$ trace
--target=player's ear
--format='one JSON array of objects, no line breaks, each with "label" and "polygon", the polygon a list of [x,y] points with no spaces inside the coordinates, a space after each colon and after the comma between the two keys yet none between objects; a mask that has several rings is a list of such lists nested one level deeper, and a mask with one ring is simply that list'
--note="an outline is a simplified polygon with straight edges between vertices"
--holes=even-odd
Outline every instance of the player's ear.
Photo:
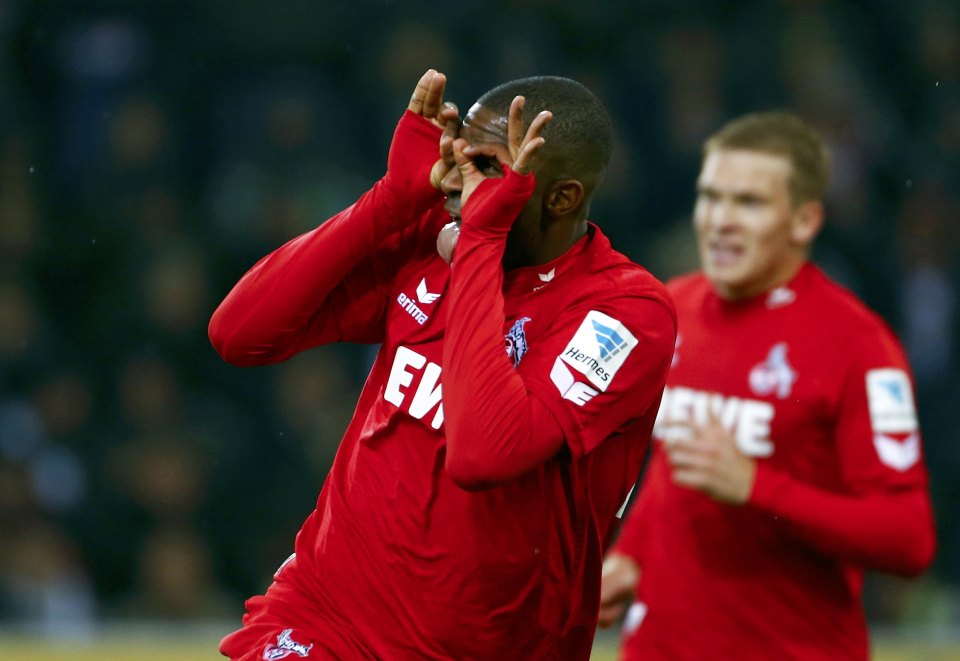
[{"label": "player's ear", "polygon": [[824,206],[819,200],[810,200],[799,205],[794,212],[791,224],[791,235],[794,242],[805,246],[811,244],[822,228],[824,221]]},{"label": "player's ear", "polygon": [[578,213],[583,205],[585,200],[584,187],[581,181],[574,179],[558,179],[551,183],[544,197],[544,207],[548,216],[556,218]]}]

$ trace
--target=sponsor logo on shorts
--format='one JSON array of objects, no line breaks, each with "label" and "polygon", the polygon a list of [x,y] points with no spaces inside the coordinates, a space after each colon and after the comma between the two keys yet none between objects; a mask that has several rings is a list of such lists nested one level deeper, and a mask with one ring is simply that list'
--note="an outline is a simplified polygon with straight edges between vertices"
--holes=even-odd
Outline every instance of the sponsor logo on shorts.
[{"label": "sponsor logo on shorts", "polygon": [[291,636],[293,628],[283,630],[278,636],[276,644],[269,644],[264,648],[263,657],[264,661],[274,661],[285,658],[293,654],[303,658],[307,658],[314,644],[306,645],[296,642]]}]

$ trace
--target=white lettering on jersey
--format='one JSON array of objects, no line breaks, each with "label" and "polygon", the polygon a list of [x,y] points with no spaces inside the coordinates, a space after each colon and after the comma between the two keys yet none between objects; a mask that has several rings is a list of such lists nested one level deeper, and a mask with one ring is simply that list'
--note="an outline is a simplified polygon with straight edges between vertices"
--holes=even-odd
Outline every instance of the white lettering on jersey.
[{"label": "white lettering on jersey", "polygon": [[662,439],[672,434],[668,430],[670,422],[693,422],[699,424],[707,424],[710,411],[718,418],[723,426],[734,433],[739,448],[747,455],[761,457],[772,456],[775,447],[770,439],[770,428],[775,415],[775,408],[770,402],[734,397],[727,397],[721,394],[679,387],[665,388],[656,423],[656,435]]},{"label": "white lettering on jersey", "polygon": [[418,324],[422,325],[429,319],[428,315],[419,308],[414,300],[409,298],[402,292],[398,294],[397,301],[400,305]]},{"label": "white lettering on jersey", "polygon": [[581,382],[576,381],[574,377],[563,363],[560,356],[555,361],[551,373],[551,379],[563,398],[572,402],[581,407],[598,394],[598,391]]},{"label": "white lettering on jersey", "polygon": [[430,425],[434,429],[439,429],[443,421],[442,394],[439,382],[442,367],[429,361],[417,352],[402,346],[398,346],[388,379],[383,394],[384,399],[398,408],[402,408],[407,395],[401,390],[411,386],[415,372],[407,368],[418,371],[422,370],[423,374],[408,409],[409,414],[416,419],[423,419],[435,406],[437,410]]},{"label": "white lettering on jersey", "polygon": [[866,383],[868,404],[872,429],[875,434],[908,433],[919,430],[913,396],[911,380],[904,370],[891,368],[870,369],[866,374]]},{"label": "white lettering on jersey", "polygon": [[621,322],[599,311],[590,310],[575,334],[559,357],[570,366],[587,377],[591,383],[602,391],[606,390],[617,372],[638,342],[637,338],[625,328]]},{"label": "white lettering on jersey", "polygon": [[903,472],[916,464],[920,457],[920,438],[918,433],[913,432],[902,441],[884,434],[876,433],[873,438],[874,444],[881,462],[897,471]]}]

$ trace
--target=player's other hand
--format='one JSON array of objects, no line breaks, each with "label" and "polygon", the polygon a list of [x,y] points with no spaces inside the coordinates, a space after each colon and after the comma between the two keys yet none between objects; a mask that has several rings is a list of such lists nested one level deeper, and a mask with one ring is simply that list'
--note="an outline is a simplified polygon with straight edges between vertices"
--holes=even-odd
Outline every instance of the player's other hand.
[{"label": "player's other hand", "polygon": [[708,419],[705,423],[668,421],[663,426],[682,433],[670,433],[662,443],[670,466],[673,483],[697,490],[719,502],[732,505],[741,505],[747,502],[752,492],[756,474],[756,461],[739,449],[734,434],[726,428],[714,413],[710,412]]},{"label": "player's other hand", "polygon": [[433,69],[428,69],[417,83],[408,105],[408,110],[427,119],[443,130],[439,147],[440,157],[433,166],[430,173],[430,183],[436,189],[440,190],[440,183],[446,175],[455,165],[452,149],[452,141],[458,137],[462,122],[456,105],[443,99],[446,81],[446,75]]},{"label": "player's other hand", "polygon": [[640,573],[640,568],[632,558],[623,554],[612,552],[605,558],[602,566],[600,604],[598,624],[601,628],[607,628],[619,621],[633,600]]}]

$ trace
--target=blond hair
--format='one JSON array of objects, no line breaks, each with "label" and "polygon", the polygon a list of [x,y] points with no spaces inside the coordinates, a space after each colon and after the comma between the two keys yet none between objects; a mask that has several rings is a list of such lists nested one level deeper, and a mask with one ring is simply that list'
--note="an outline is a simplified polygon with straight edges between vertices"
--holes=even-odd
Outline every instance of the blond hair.
[{"label": "blond hair", "polygon": [[787,157],[792,166],[788,184],[793,206],[812,200],[822,201],[827,191],[830,173],[830,157],[829,152],[819,132],[794,114],[781,111],[752,113],[730,121],[706,140],[703,150],[704,159],[709,153],[718,150],[746,150]]}]

